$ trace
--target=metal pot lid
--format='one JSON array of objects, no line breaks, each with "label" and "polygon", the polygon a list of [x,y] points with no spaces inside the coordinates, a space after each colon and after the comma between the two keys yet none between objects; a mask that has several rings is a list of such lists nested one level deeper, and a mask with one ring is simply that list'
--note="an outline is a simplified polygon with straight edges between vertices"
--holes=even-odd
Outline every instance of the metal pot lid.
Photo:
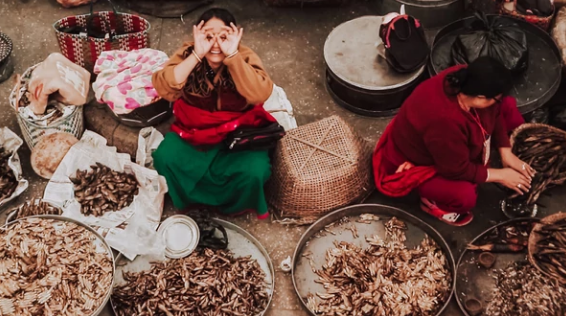
[{"label": "metal pot lid", "polygon": [[176,259],[183,258],[191,254],[197,247],[200,237],[200,232],[197,223],[190,217],[183,215],[174,215],[162,222],[158,230],[158,232],[162,237],[166,247],[165,256],[172,259]]},{"label": "metal pot lid", "polygon": [[404,74],[399,73],[392,69],[383,58],[378,56],[378,47],[382,42],[379,35],[379,31],[383,18],[382,16],[364,16],[344,23],[338,26],[329,34],[324,47],[324,58],[328,68],[339,78],[347,83],[357,87],[369,90],[387,90],[403,86],[417,79],[424,70],[424,66],[414,73]]}]

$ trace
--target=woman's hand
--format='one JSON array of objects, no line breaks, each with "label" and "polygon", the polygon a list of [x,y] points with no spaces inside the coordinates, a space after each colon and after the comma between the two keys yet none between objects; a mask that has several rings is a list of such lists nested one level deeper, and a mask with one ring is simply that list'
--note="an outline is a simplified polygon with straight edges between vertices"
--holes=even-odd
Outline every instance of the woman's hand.
[{"label": "woman's hand", "polygon": [[235,24],[231,23],[230,27],[226,26],[221,33],[217,35],[217,41],[222,51],[225,56],[230,56],[235,53],[238,49],[243,33],[243,28],[238,29]]},{"label": "woman's hand", "polygon": [[497,182],[512,190],[516,191],[519,195],[524,195],[524,193],[528,193],[531,187],[531,180],[524,175],[513,169],[509,168],[505,168],[503,169],[490,169],[490,182]]},{"label": "woman's hand", "polygon": [[194,46],[194,50],[197,55],[202,60],[211,49],[215,41],[215,39],[212,35],[208,33],[210,28],[204,28],[204,21],[202,21],[197,25],[193,27],[193,35],[195,44]]},{"label": "woman's hand", "polygon": [[500,151],[502,162],[504,167],[510,168],[520,173],[526,177],[531,181],[536,172],[532,167],[523,161],[518,158],[515,154],[513,154],[510,148],[502,148]]}]

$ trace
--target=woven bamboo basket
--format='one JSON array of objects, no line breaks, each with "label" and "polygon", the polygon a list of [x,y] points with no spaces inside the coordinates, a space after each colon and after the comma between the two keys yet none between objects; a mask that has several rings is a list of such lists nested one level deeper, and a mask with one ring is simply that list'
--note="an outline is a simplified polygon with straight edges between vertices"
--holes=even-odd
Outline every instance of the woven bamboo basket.
[{"label": "woven bamboo basket", "polygon": [[534,226],[529,236],[528,245],[528,259],[531,264],[544,275],[557,280],[562,284],[566,284],[566,279],[562,278],[556,278],[548,273],[543,269],[541,267],[538,261],[533,255],[539,251],[539,242],[544,238],[539,232],[544,225],[557,223],[566,219],[566,213],[559,212],[548,216],[544,218],[538,223]]},{"label": "woven bamboo basket", "polygon": [[[562,130],[552,126],[544,124],[536,123],[525,123],[527,124],[522,124],[522,125],[515,129],[510,138],[511,147],[513,148],[517,135],[524,132],[528,132],[529,129],[538,128],[546,128],[557,133],[562,134],[563,134],[566,139],[566,132]],[[564,184],[565,181],[566,183],[566,178],[563,178],[552,181],[551,183],[556,185],[560,185]]]},{"label": "woven bamboo basket", "polygon": [[12,74],[14,70],[14,64],[10,56],[13,48],[13,44],[11,40],[6,34],[0,33],[0,83],[6,81]]},{"label": "woven bamboo basket", "polygon": [[[553,8],[552,14],[546,17],[541,17],[534,15],[525,15],[515,10],[512,11],[505,8],[504,5],[505,1],[501,1],[499,8],[499,12],[501,15],[505,15],[528,22],[546,31],[548,31],[550,27],[551,23],[556,11],[554,7]],[[517,6],[517,2],[518,1],[514,0],[515,8]]]},{"label": "woven bamboo basket", "polygon": [[280,141],[274,156],[272,176],[266,187],[267,197],[268,202],[281,217],[294,218],[314,217],[323,215],[331,211],[363,200],[372,192],[373,188],[371,160],[372,149],[369,143],[356,134],[349,125],[337,116],[333,116],[292,130]]},{"label": "woven bamboo basket", "polygon": [[264,3],[270,6],[282,7],[289,6],[298,6],[302,7],[309,6],[338,6],[347,4],[353,1],[351,0],[264,0]]}]

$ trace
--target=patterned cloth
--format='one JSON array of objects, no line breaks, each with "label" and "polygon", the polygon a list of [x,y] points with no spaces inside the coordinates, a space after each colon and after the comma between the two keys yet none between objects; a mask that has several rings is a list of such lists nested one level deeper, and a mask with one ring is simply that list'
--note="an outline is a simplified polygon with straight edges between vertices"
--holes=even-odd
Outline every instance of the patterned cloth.
[{"label": "patterned cloth", "polygon": [[125,51],[106,51],[102,53],[98,59],[94,68],[94,73],[99,75],[93,84],[93,88],[97,101],[101,103],[105,103],[117,114],[127,114],[136,109],[158,101],[160,98],[152,83],[152,76],[154,72],[161,70],[169,57],[163,52],[151,49],[141,49],[129,52]]}]

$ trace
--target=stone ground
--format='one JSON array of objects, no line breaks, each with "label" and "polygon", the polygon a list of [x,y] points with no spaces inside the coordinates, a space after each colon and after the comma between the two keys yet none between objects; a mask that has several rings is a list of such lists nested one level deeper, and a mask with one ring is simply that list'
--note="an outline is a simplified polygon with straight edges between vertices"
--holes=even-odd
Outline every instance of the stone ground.
[{"label": "stone ground", "polygon": [[[244,42],[258,53],[275,82],[285,89],[295,109],[298,124],[305,124],[335,114],[339,115],[352,124],[363,137],[375,143],[389,119],[365,118],[343,110],[334,103],[324,88],[324,73],[325,67],[322,55],[323,44],[332,28],[348,20],[361,16],[375,14],[375,2],[367,0],[358,0],[348,6],[340,8],[284,9],[267,7],[259,0],[217,0],[216,5],[231,9],[245,29]],[[67,15],[86,13],[88,8],[84,7],[67,10],[60,7],[55,0],[0,0],[0,31],[7,34],[14,42],[14,59],[17,73],[21,73],[28,67],[43,60],[50,53],[59,51],[52,26],[55,21]],[[476,218],[472,224],[464,228],[455,228],[441,223],[424,214],[418,209],[417,198],[413,196],[400,200],[393,200],[374,193],[367,202],[391,205],[401,208],[418,216],[441,232],[453,249],[456,258],[469,240],[489,227],[506,219],[496,206],[503,193],[492,184],[480,187],[480,197],[476,211]],[[269,220],[261,221],[246,216],[232,220],[258,238],[268,250],[276,267],[285,258],[293,254],[294,248],[305,228],[299,227],[284,227]],[[185,23],[177,19],[161,19],[146,17],[152,23],[151,46],[170,54],[184,41],[189,39],[191,23],[205,9],[201,9],[185,17]],[[267,316],[300,316],[307,315],[295,294],[290,274],[277,271],[275,297]],[[0,222],[4,219],[6,210],[31,198],[42,196],[46,181],[40,178],[32,171],[29,161],[30,150],[24,145],[20,152],[25,177],[30,183],[29,189],[15,201],[1,210]],[[0,126],[6,126],[20,134],[14,112],[9,105],[8,96],[13,84],[10,80],[0,84]],[[541,210],[542,215],[561,211],[565,201],[564,189],[555,189],[551,198],[545,197],[540,201],[547,207]],[[462,315],[454,300],[443,315],[451,316]],[[168,200],[165,211],[170,214],[174,209]],[[97,4],[96,9],[107,9],[106,4]],[[113,315],[108,307],[102,315]]]}]

